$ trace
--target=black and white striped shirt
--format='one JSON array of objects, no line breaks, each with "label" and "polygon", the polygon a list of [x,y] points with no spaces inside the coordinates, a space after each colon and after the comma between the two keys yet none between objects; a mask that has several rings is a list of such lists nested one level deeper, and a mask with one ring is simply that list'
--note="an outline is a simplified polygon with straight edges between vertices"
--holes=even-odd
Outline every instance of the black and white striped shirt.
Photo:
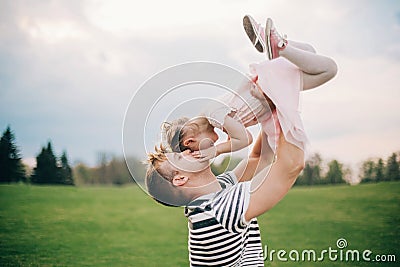
[{"label": "black and white striped shirt", "polygon": [[191,266],[264,266],[263,259],[263,254],[259,228],[256,217],[249,222],[246,222],[244,215],[247,209],[250,197],[250,182],[238,183],[234,173],[230,172],[216,176],[223,189],[218,192],[199,197],[190,203],[185,209],[185,214],[188,219],[189,233],[188,247],[189,249],[189,257]]}]

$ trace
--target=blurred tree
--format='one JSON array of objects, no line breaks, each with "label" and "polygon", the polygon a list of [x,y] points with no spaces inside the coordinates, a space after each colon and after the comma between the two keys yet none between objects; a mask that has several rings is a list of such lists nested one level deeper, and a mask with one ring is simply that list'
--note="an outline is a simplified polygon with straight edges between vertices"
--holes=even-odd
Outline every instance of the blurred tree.
[{"label": "blurred tree", "polygon": [[313,168],[310,163],[306,161],[305,166],[302,172],[297,179],[295,184],[298,185],[312,185],[313,183],[312,179],[313,175]]},{"label": "blurred tree", "polygon": [[36,166],[33,171],[31,178],[31,183],[44,184],[56,184],[59,177],[57,162],[57,160],[53,152],[52,146],[50,140],[46,147],[42,147],[41,151],[36,158]]},{"label": "blurred tree", "polygon": [[15,137],[9,125],[5,131],[4,131],[2,136],[0,140],[0,182],[11,182],[26,181],[25,170],[21,158],[19,151],[15,143]]},{"label": "blurred tree", "polygon": [[93,177],[93,173],[94,173],[93,169],[87,166],[83,163],[78,163],[73,169],[73,171],[74,183],[78,185],[85,184],[95,184],[95,181]]},{"label": "blurred tree", "polygon": [[135,183],[144,184],[146,171],[146,164],[143,162],[134,157],[128,157],[125,162],[129,162],[129,169],[127,165],[127,168],[132,182],[133,181]]},{"label": "blurred tree", "polygon": [[385,171],[385,175],[386,179],[392,181],[396,180],[400,180],[400,167],[399,163],[397,159],[397,155],[398,154],[394,153],[388,158]]},{"label": "blurred tree", "polygon": [[384,163],[382,158],[379,158],[377,163],[376,163],[374,172],[375,176],[375,181],[379,182],[380,181],[385,181],[386,179],[385,175],[384,174],[384,167],[385,169]]},{"label": "blurred tree", "polygon": [[332,160],[332,161],[328,163],[328,168],[329,168],[325,178],[328,183],[333,184],[343,183],[345,182],[344,178],[343,165],[336,160]]},{"label": "blurred tree", "polygon": [[129,184],[136,181],[144,181],[145,167],[140,161],[135,158],[129,158],[131,166],[134,166],[132,171],[135,176],[135,180],[133,179],[131,174],[129,171],[124,158],[111,156],[105,153],[100,153],[98,159],[98,166],[91,168],[82,163],[78,163],[73,170],[74,176],[74,181],[78,184],[95,184],[120,185]]},{"label": "blurred tree", "polygon": [[95,176],[97,181],[98,179],[97,183],[103,184],[107,184],[112,182],[108,179],[107,178],[107,166],[110,161],[112,157],[111,155],[106,152],[100,152],[97,155],[97,157],[98,167],[96,168],[96,172]]},{"label": "blurred tree", "polygon": [[343,179],[346,183],[350,184],[354,184],[358,182],[354,179],[353,178],[353,174],[352,170],[350,166],[346,166],[342,165]]},{"label": "blurred tree", "polygon": [[296,185],[311,185],[324,183],[323,179],[321,178],[322,160],[320,154],[316,153],[305,162],[305,167],[302,172],[298,178],[296,182]]},{"label": "blurred tree", "polygon": [[31,178],[31,183],[42,184],[55,184],[74,185],[72,170],[69,165],[66,151],[64,151],[59,161],[54,154],[51,142],[49,141],[46,147],[42,147],[41,151],[36,158],[36,166],[33,170]]},{"label": "blurred tree", "polygon": [[313,179],[312,179],[314,183],[320,184],[322,179],[321,171],[322,167],[322,158],[320,154],[319,153],[315,153],[311,160],[313,167]]},{"label": "blurred tree", "polygon": [[375,162],[371,159],[370,159],[363,162],[360,171],[360,178],[362,183],[375,181],[376,176],[375,173]]},{"label": "blurred tree", "polygon": [[108,163],[107,174],[112,184],[119,185],[127,184],[132,183],[133,179],[132,179],[127,166],[126,165],[125,160],[122,158],[113,157],[109,164]]},{"label": "blurred tree", "polygon": [[66,151],[64,151],[60,159],[61,163],[59,169],[59,183],[67,185],[74,185],[74,183],[72,171],[71,167],[69,165]]}]

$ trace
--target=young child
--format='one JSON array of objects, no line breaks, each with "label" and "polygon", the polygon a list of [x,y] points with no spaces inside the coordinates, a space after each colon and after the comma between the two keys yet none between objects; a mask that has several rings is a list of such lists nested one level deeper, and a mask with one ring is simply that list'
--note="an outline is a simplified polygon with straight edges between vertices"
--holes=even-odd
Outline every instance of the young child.
[{"label": "young child", "polygon": [[[287,141],[295,145],[304,151],[308,142],[299,112],[299,91],[315,88],[325,83],[334,77],[337,72],[336,63],[330,58],[316,54],[314,48],[310,45],[288,40],[280,35],[275,28],[271,19],[267,19],[265,28],[256,23],[254,19],[247,15],[243,20],[243,25],[248,36],[258,51],[267,53],[268,60],[250,65],[251,80],[246,82],[239,88],[234,96],[222,98],[221,105],[194,119],[182,118],[163,125],[163,139],[171,148],[175,152],[183,151],[188,149],[192,151],[192,155],[203,160],[208,160],[221,154],[239,150],[249,145],[252,141],[251,134],[243,128],[259,122],[268,137],[268,143],[272,150],[276,151],[277,138],[281,131]],[[214,130],[216,126],[228,134],[228,140],[224,142],[214,145],[218,137]]]},{"label": "young child", "polygon": [[[259,121],[266,120],[271,113],[269,106],[263,94],[253,81],[246,79],[238,89],[233,93],[229,93],[220,97],[207,106],[202,115],[191,119],[185,117],[169,122],[164,122],[162,126],[163,130],[162,136],[165,146],[170,147],[173,152],[180,152],[188,149],[193,152],[192,155],[207,160],[227,152],[240,150],[252,143],[252,135],[244,128],[258,123]],[[228,134],[228,140],[215,146],[213,145],[219,138],[214,128],[219,128]],[[271,101],[269,104],[273,105]]]}]

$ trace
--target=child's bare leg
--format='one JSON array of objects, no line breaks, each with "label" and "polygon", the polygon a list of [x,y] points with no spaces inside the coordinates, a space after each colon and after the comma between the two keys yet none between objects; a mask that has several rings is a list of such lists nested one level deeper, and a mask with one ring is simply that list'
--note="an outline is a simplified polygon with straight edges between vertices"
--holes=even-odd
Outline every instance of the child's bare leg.
[{"label": "child's bare leg", "polygon": [[335,62],[330,58],[297,48],[289,42],[288,43],[285,48],[279,51],[279,55],[287,59],[297,66],[303,71],[303,89],[305,90],[314,88],[323,84],[331,79],[336,75],[337,71],[337,66]]}]

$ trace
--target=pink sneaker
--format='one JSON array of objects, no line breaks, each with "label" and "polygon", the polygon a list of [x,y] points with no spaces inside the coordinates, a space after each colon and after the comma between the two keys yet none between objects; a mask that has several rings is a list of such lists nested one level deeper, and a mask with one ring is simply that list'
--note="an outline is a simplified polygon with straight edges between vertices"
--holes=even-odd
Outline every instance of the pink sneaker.
[{"label": "pink sneaker", "polygon": [[267,49],[266,48],[267,55],[270,60],[279,57],[279,51],[284,49],[286,46],[288,42],[285,35],[282,37],[276,30],[276,29],[273,24],[272,19],[268,18],[266,24],[265,32]]},{"label": "pink sneaker", "polygon": [[247,35],[252,43],[259,52],[262,53],[264,52],[266,47],[265,42],[265,38],[264,33],[265,35],[265,29],[253,19],[250,15],[246,15],[243,19],[243,26]]}]

